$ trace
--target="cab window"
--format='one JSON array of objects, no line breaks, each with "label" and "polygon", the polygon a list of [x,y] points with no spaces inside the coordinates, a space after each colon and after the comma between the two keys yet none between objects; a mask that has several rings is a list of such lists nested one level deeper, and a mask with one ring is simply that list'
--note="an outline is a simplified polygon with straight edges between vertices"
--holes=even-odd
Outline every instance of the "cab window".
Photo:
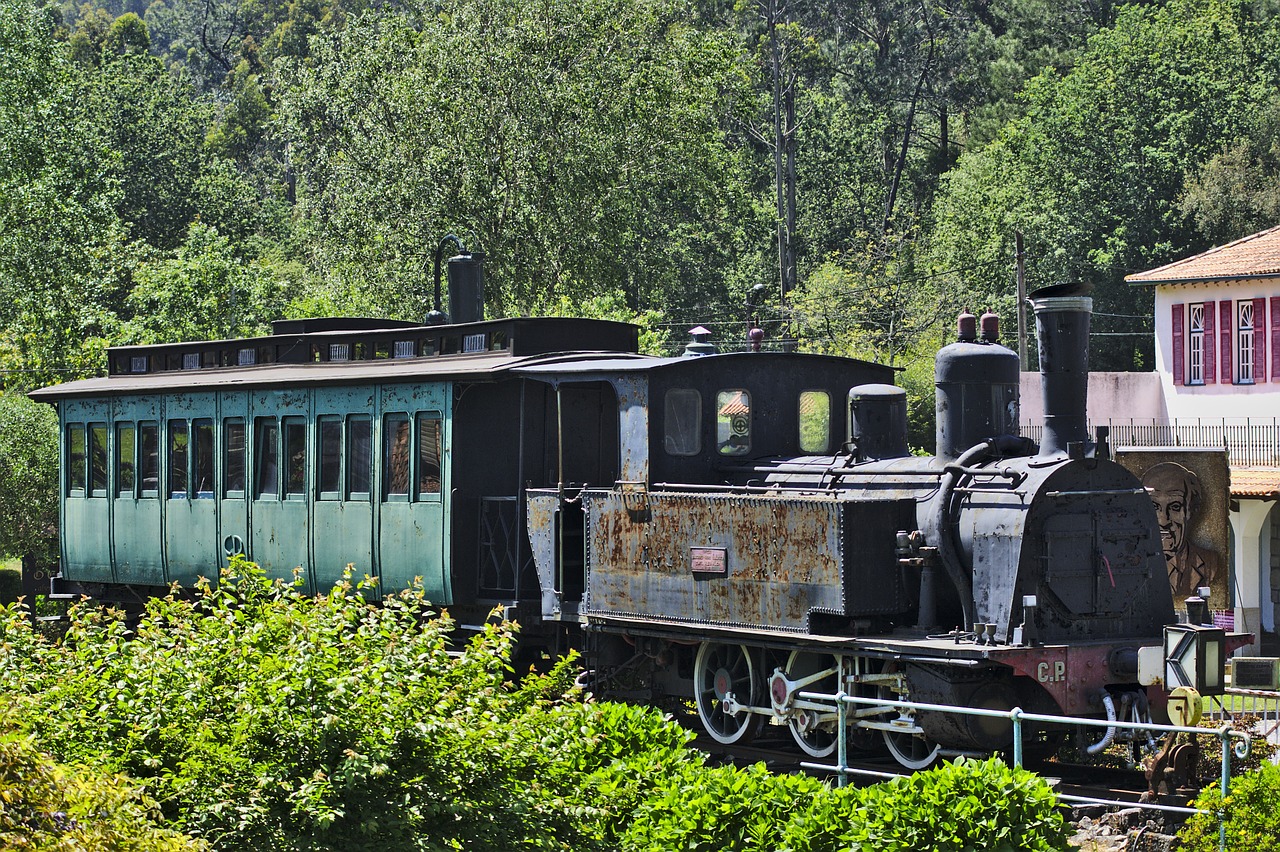
[{"label": "cab window", "polygon": [[717,448],[720,455],[735,456],[747,455],[751,448],[751,404],[749,392],[739,389],[719,391],[716,398],[716,428]]},{"label": "cab window", "polygon": [[809,453],[825,453],[830,449],[831,417],[830,395],[825,391],[803,391],[799,398],[799,444],[801,451]]},{"label": "cab window", "polygon": [[664,400],[664,422],[665,426],[664,445],[667,454],[677,456],[689,456],[698,454],[701,450],[701,395],[696,389],[674,388],[666,392]]}]

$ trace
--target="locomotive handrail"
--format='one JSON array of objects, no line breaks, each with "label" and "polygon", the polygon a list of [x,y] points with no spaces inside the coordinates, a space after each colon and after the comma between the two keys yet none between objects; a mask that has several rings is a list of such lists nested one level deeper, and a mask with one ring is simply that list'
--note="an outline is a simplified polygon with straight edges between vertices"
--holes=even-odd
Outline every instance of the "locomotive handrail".
[{"label": "locomotive handrail", "polygon": [[[810,692],[798,692],[799,699],[837,703],[837,766],[807,762],[801,764],[803,768],[838,773],[838,783],[843,787],[847,775],[858,774],[881,776],[887,774],[850,767],[847,762],[847,714],[849,705],[865,705],[890,708],[897,711],[916,710],[991,718],[1009,719],[1013,727],[1013,762],[1016,767],[1022,766],[1022,722],[1026,721],[1162,732],[1174,734],[1184,733],[1194,736],[1215,735],[1221,742],[1221,790],[1223,801],[1229,795],[1231,754],[1241,759],[1249,755],[1252,737],[1246,732],[1234,730],[1229,724],[1216,729],[1113,720],[1028,713],[1017,707],[1004,711],[852,695],[843,691],[833,694]],[[1210,814],[1215,813],[1204,809],[1145,803],[1137,803],[1139,808],[1186,814]],[[1134,803],[1104,800],[1059,793],[1057,798],[1066,801],[1133,807]],[[1221,810],[1216,813],[1220,829],[1220,850],[1225,850],[1225,813]]]}]

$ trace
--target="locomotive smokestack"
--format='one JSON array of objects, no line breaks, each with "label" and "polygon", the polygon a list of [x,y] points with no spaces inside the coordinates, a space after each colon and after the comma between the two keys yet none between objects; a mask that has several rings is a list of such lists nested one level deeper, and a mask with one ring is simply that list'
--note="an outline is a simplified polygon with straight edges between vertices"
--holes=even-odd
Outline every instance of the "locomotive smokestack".
[{"label": "locomotive smokestack", "polygon": [[1088,441],[1087,419],[1088,349],[1092,300],[1088,295],[1092,286],[1083,282],[1041,288],[1028,295],[1035,315],[1039,353],[1042,395],[1045,417],[1040,456],[1045,457],[1065,453],[1070,443]]}]

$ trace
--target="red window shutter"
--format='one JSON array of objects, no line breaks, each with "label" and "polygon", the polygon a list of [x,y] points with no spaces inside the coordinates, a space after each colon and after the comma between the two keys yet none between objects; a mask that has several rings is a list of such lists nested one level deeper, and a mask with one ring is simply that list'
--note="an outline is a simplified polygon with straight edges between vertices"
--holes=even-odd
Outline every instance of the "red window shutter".
[{"label": "red window shutter", "polygon": [[1267,382],[1267,344],[1266,299],[1260,297],[1253,300],[1254,308],[1254,317],[1253,321],[1254,335],[1253,339],[1254,383]]},{"label": "red window shutter", "polygon": [[1280,381],[1280,296],[1271,297],[1270,322],[1269,326],[1271,353],[1271,368],[1270,373],[1271,381],[1275,382]]},{"label": "red window shutter", "polygon": [[1172,304],[1172,365],[1173,381],[1175,385],[1180,386],[1185,384],[1184,373],[1185,358],[1184,341],[1184,304]]},{"label": "red window shutter", "polygon": [[1217,380],[1217,362],[1216,353],[1217,349],[1216,322],[1216,303],[1212,301],[1204,302],[1203,319],[1204,326],[1202,343],[1203,347],[1203,375],[1205,384],[1215,384]]},{"label": "red window shutter", "polygon": [[1233,334],[1234,326],[1233,315],[1234,303],[1230,299],[1218,302],[1220,324],[1219,335],[1220,339],[1219,356],[1221,382],[1225,384],[1233,383]]}]

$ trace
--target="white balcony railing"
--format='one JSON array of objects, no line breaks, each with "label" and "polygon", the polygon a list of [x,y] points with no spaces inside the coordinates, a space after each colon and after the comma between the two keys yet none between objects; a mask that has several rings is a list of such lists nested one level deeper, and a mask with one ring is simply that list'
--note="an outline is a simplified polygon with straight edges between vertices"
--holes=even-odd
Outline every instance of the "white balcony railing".
[{"label": "white balcony railing", "polygon": [[[1125,446],[1150,447],[1167,446],[1213,448],[1227,448],[1230,465],[1237,467],[1280,467],[1280,418],[1198,418],[1159,422],[1153,419],[1113,419],[1089,422],[1089,434],[1094,437],[1098,426],[1108,426],[1110,430],[1109,444],[1114,448]],[[1039,442],[1043,432],[1043,424],[1023,424],[1023,434]]]}]

